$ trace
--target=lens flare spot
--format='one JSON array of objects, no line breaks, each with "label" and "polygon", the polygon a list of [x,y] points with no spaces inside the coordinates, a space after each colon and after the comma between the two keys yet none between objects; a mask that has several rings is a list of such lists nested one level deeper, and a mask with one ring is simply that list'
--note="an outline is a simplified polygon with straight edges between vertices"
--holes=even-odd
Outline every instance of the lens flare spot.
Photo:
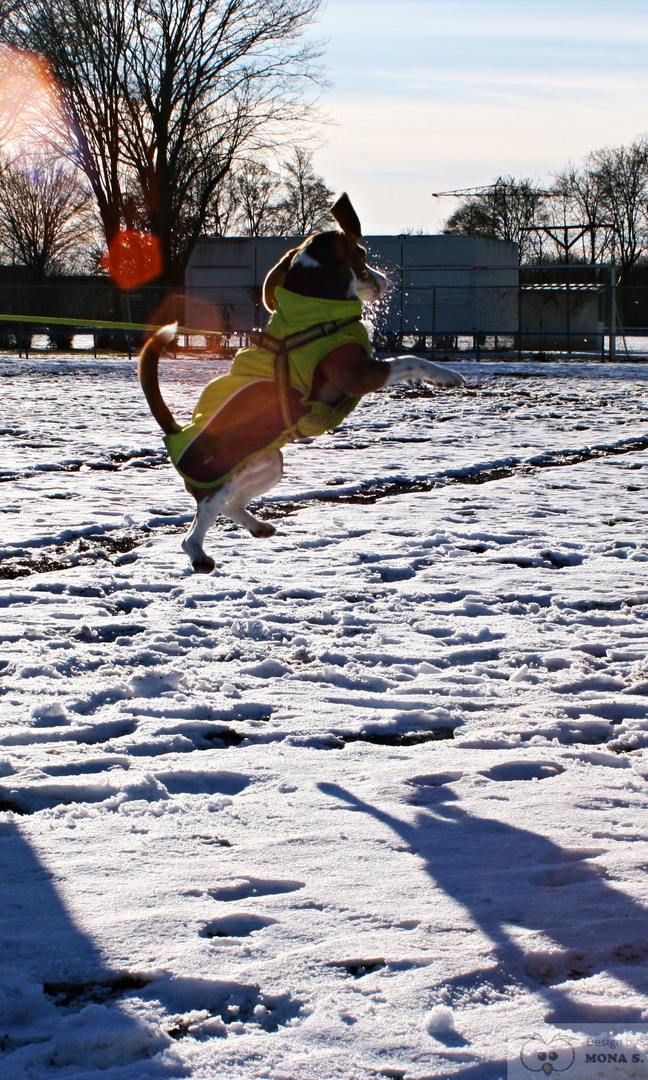
[{"label": "lens flare spot", "polygon": [[121,289],[128,290],[138,287],[155,278],[163,271],[162,256],[159,240],[154,235],[134,230],[122,230],[114,237],[109,246],[108,252],[103,261],[105,267],[114,281]]},{"label": "lens flare spot", "polygon": [[29,143],[42,141],[43,129],[61,119],[60,102],[56,84],[45,59],[36,55],[0,43],[0,147],[4,150],[17,142]]}]

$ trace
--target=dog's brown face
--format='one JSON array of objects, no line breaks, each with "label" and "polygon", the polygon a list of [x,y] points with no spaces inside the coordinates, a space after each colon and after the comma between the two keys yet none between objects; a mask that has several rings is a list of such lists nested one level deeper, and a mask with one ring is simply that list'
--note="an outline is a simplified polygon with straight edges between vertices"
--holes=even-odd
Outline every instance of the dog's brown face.
[{"label": "dog's brown face", "polygon": [[373,300],[386,291],[387,280],[380,272],[366,265],[366,250],[359,242],[361,235],[360,223],[347,197],[343,194],[330,212],[341,225],[343,231],[333,230],[312,235],[298,248],[290,250],[269,273],[264,283],[263,299],[267,310],[274,311],[274,292],[278,285],[303,296],[335,300]]}]

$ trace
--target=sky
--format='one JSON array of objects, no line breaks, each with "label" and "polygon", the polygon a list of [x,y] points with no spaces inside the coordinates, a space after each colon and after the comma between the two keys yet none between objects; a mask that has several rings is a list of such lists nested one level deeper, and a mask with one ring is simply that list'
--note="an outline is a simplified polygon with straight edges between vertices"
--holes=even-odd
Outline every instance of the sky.
[{"label": "sky", "polygon": [[334,190],[347,189],[357,207],[366,234],[390,234],[414,229],[436,232],[458,203],[454,199],[433,199],[431,193],[486,184],[499,175],[531,177],[545,183],[569,161],[578,162],[592,149],[629,142],[648,131],[648,6],[644,0],[463,0],[329,0],[316,33],[327,40],[324,59],[330,84],[320,101],[332,122],[323,129],[325,144],[315,152],[315,166]]}]

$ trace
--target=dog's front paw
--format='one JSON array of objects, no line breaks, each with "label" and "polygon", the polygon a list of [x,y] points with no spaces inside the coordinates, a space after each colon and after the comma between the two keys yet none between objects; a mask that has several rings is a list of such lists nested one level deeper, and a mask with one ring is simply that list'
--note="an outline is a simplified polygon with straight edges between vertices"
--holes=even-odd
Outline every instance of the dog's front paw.
[{"label": "dog's front paw", "polygon": [[389,386],[402,381],[409,382],[423,381],[441,387],[455,387],[465,385],[465,380],[459,372],[453,369],[440,366],[430,361],[411,355],[404,355],[389,360],[387,377],[383,385]]},{"label": "dog's front paw", "polygon": [[466,385],[465,380],[461,373],[453,369],[440,366],[429,362],[430,371],[424,376],[426,381],[438,386],[448,388]]}]

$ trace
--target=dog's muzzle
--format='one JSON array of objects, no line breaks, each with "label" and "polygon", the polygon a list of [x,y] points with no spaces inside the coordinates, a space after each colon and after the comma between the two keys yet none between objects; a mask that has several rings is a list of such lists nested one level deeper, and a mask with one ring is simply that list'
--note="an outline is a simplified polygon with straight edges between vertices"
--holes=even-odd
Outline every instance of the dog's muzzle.
[{"label": "dog's muzzle", "polygon": [[355,295],[362,301],[366,302],[370,302],[375,300],[386,292],[388,283],[386,277],[378,271],[372,268],[366,267],[359,277],[355,275],[356,281]]}]

